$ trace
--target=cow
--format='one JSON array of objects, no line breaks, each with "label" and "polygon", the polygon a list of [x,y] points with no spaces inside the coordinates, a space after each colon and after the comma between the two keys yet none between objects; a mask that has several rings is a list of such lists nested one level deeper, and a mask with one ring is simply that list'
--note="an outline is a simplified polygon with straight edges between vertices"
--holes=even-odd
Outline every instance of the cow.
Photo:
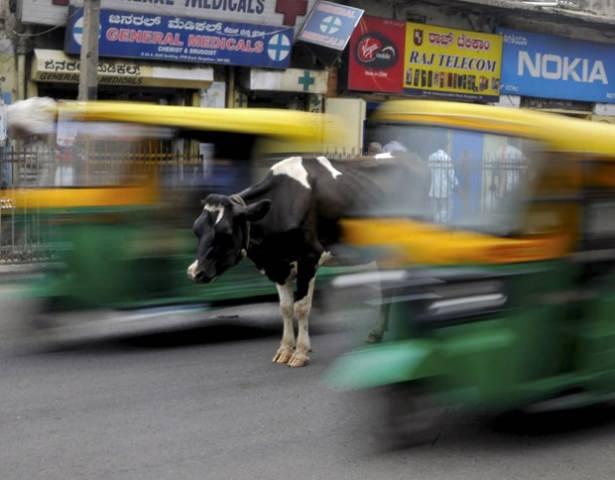
[{"label": "cow", "polygon": [[[208,283],[247,257],[277,286],[283,323],[282,339],[272,362],[300,368],[310,361],[311,346],[308,326],[317,269],[330,258],[330,248],[340,240],[339,220],[345,217],[388,208],[396,202],[403,206],[415,204],[426,199],[429,186],[429,169],[424,162],[408,153],[404,158],[393,157],[389,154],[380,154],[375,158],[333,161],[323,156],[311,157],[292,156],[273,165],[263,180],[234,195],[209,194],[203,202],[203,210],[192,226],[198,241],[197,257],[187,270],[187,276],[195,282]],[[298,332],[295,338],[293,318],[297,320]]]}]

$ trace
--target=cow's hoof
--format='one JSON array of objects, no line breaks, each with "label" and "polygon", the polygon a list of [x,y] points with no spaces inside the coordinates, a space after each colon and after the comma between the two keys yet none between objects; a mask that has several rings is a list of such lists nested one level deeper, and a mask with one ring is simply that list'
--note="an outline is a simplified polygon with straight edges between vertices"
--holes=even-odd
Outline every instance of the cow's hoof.
[{"label": "cow's hoof", "polygon": [[272,360],[273,363],[283,364],[287,364],[292,357],[293,355],[293,351],[286,348],[280,347],[274,356]]},{"label": "cow's hoof", "polygon": [[288,363],[289,366],[294,368],[306,366],[309,362],[310,358],[309,357],[306,353],[299,352],[295,352],[290,359]]},{"label": "cow's hoof", "polygon": [[373,331],[371,332],[370,332],[366,340],[366,343],[370,344],[379,343],[382,341],[383,335],[380,333]]}]

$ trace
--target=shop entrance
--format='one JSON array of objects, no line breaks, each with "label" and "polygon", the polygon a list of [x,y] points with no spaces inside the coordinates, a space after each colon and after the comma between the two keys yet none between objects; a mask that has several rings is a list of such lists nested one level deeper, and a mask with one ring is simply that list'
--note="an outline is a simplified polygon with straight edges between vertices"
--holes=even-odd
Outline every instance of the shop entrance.
[{"label": "shop entrance", "polygon": [[[191,105],[193,96],[196,90],[191,90],[167,88],[120,86],[99,85],[98,90],[98,100],[111,100],[154,103],[166,105]],[[76,100],[78,95],[78,85],[66,83],[48,83],[42,82],[38,84],[38,96],[49,97],[59,100]]]},{"label": "shop entrance", "polygon": [[279,92],[267,91],[251,91],[247,93],[247,108],[275,108],[297,110],[305,111],[306,110],[310,110],[310,106],[313,101],[310,97],[314,97],[313,95],[309,95],[298,93]]}]

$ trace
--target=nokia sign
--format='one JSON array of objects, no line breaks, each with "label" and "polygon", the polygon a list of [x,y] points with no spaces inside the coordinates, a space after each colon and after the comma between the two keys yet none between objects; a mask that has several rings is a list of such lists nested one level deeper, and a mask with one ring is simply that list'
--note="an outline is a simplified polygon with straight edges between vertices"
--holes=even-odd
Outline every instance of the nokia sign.
[{"label": "nokia sign", "polygon": [[586,58],[572,58],[551,54],[544,54],[536,53],[532,55],[525,51],[520,51],[518,57],[518,67],[517,72],[519,76],[528,75],[535,78],[542,78],[552,80],[558,80],[571,81],[586,83],[601,82],[605,85],[609,85],[604,64],[601,60],[592,61]]},{"label": "nokia sign", "polygon": [[610,83],[615,77],[615,45],[581,41],[539,34],[502,29],[498,32],[504,35],[504,44],[501,93],[533,97],[608,103],[615,103],[615,86]]}]

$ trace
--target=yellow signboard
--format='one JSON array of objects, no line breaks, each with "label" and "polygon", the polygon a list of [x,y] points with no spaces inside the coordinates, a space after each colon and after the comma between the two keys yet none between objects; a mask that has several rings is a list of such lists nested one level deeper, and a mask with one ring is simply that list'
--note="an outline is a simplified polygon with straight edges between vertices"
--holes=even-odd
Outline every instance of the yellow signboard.
[{"label": "yellow signboard", "polygon": [[502,37],[498,35],[440,27],[415,23],[406,23],[406,50],[404,70],[404,88],[407,93],[434,96],[494,100],[499,97],[502,51]]}]

